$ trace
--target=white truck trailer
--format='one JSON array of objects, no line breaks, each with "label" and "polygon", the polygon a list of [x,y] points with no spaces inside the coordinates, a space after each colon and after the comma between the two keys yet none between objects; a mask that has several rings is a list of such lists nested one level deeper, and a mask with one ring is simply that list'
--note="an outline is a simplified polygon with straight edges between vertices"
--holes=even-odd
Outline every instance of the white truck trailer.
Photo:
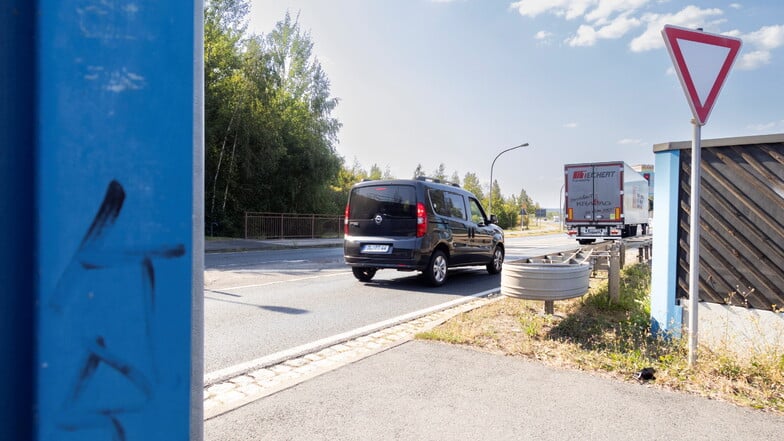
[{"label": "white truck trailer", "polygon": [[648,182],[642,175],[623,162],[602,162],[598,163],[568,164],[564,166],[565,181],[564,188],[565,198],[564,202],[565,222],[567,233],[581,244],[593,243],[597,239],[617,239],[648,233]]}]

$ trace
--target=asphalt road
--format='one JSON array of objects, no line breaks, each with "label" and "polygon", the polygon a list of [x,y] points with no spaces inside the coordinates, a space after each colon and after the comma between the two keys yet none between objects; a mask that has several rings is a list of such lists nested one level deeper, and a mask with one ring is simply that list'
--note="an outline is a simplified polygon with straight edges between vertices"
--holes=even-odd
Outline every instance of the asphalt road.
[{"label": "asphalt road", "polygon": [[[483,267],[451,269],[446,285],[436,288],[427,286],[416,273],[381,270],[370,283],[357,282],[343,261],[341,248],[306,248],[306,249],[225,253],[209,253],[205,258],[205,372],[211,372],[402,315],[500,286],[500,275],[489,275]],[[561,235],[535,237],[511,238],[507,241],[507,261],[575,248],[575,242]]]}]

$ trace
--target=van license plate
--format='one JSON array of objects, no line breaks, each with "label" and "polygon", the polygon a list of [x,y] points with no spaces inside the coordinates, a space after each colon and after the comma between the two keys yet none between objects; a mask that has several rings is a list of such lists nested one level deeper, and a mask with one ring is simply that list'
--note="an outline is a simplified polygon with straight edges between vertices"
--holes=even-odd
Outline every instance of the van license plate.
[{"label": "van license plate", "polygon": [[389,249],[389,245],[385,244],[366,244],[361,247],[361,253],[387,253]]}]

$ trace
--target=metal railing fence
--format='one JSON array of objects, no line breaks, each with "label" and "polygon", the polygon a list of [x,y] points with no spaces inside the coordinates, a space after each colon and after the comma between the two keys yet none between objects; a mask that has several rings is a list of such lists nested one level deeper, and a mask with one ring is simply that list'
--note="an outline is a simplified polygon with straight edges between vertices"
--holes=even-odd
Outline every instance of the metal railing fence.
[{"label": "metal railing fence", "polygon": [[335,238],[343,236],[344,215],[336,215],[304,214],[282,213],[245,212],[245,239],[277,239],[300,238]]}]

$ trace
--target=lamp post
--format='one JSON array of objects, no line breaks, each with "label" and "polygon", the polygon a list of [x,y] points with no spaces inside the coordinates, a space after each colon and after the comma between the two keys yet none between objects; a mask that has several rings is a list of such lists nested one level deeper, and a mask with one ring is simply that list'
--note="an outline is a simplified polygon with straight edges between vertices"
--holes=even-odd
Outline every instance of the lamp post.
[{"label": "lamp post", "polygon": [[520,145],[506,149],[502,151],[496,156],[492,162],[491,166],[490,181],[490,198],[488,208],[488,215],[492,214],[493,190],[493,171],[494,165],[496,161],[503,153],[520,148],[525,147],[529,145],[529,143],[525,143]]},{"label": "lamp post", "polygon": [[564,206],[563,190],[564,192],[565,183],[561,186],[559,194],[559,224],[560,230],[563,230],[564,221],[563,204]]}]

